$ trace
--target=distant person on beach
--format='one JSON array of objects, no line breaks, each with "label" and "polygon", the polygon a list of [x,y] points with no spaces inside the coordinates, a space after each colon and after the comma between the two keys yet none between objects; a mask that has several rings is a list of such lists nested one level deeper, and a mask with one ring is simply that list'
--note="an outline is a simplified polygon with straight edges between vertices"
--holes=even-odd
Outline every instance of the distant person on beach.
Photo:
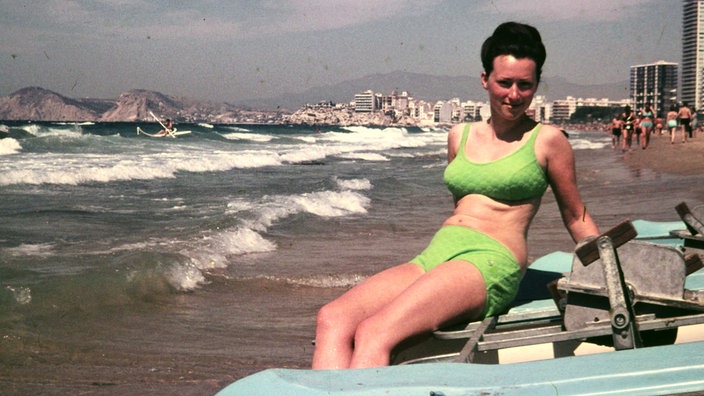
[{"label": "distant person on beach", "polygon": [[636,128],[636,120],[635,115],[632,111],[630,106],[626,105],[624,109],[624,112],[621,117],[623,124],[622,131],[623,135],[622,144],[622,151],[626,151],[627,148],[630,149],[632,144],[633,135]]},{"label": "distant person on beach", "polygon": [[[675,136],[676,132],[678,129],[678,124],[677,119],[678,115],[677,106],[674,104],[672,104],[666,116],[667,125],[670,135],[671,144],[674,144]],[[685,136],[683,132],[682,138],[684,143]]]},{"label": "distant person on beach", "polygon": [[610,123],[611,128],[612,146],[613,149],[620,147],[622,131],[622,126],[623,122],[619,116],[615,116],[612,120],[611,125]]},{"label": "distant person on beach", "polygon": [[641,131],[640,144],[642,149],[646,149],[649,144],[651,133],[653,132],[655,115],[651,105],[651,103],[647,103],[641,113],[640,122],[640,126],[639,130]]},{"label": "distant person on beach", "polygon": [[697,131],[701,129],[701,125],[699,125],[698,120],[696,113],[696,109],[691,109],[692,114],[692,118],[690,128],[689,138],[691,139],[695,137],[696,137],[696,135]]},{"label": "distant person on beach", "polygon": [[170,119],[166,119],[164,123],[164,125],[165,129],[162,130],[157,133],[157,135],[162,136],[167,135],[173,132],[173,125]]},{"label": "distant person on beach", "polygon": [[[527,267],[527,230],[549,185],[554,194],[565,226],[575,242],[598,234],[598,230],[582,201],[576,183],[574,153],[566,137],[554,126],[537,123],[525,114],[538,88],[546,54],[539,32],[531,26],[513,22],[499,25],[481,47],[482,66],[481,82],[488,95],[491,117],[486,121],[454,125],[448,135],[448,164],[443,178],[454,199],[454,212],[443,224],[426,249],[407,263],[389,268],[368,278],[322,308],[318,313],[314,355],[312,365],[314,369],[337,369],[381,366],[390,364],[390,351],[400,342],[414,335],[426,334],[443,326],[462,321],[475,320],[505,312],[515,297],[523,274]],[[412,227],[411,219],[400,219],[408,227]]]},{"label": "distant person on beach", "polygon": [[[688,106],[688,102],[683,102],[683,104],[680,108],[678,112],[678,117],[680,126],[683,130],[683,134],[688,135],[691,139],[692,135],[692,127],[691,123],[692,123],[693,114],[691,110]],[[683,143],[686,142],[686,138],[683,139]]]}]

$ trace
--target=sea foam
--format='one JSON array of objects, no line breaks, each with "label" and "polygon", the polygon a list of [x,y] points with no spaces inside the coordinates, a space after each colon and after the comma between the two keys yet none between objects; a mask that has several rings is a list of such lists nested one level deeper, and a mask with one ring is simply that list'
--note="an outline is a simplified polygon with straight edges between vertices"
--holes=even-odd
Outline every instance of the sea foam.
[{"label": "sea foam", "polygon": [[0,155],[8,155],[18,153],[22,148],[19,142],[12,138],[5,138],[0,140]]}]

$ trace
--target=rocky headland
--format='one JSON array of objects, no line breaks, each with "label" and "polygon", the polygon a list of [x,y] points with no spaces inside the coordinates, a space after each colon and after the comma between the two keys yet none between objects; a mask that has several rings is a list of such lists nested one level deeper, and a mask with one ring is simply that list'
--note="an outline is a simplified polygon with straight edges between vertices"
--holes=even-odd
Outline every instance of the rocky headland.
[{"label": "rocky headland", "polygon": [[161,118],[169,118],[179,123],[191,123],[244,124],[251,123],[266,124],[345,125],[360,125],[383,126],[393,125],[406,126],[416,125],[418,121],[407,116],[381,113],[357,113],[349,105],[324,105],[306,106],[293,112],[282,110],[254,110],[226,103],[206,101],[166,95],[158,92],[145,90],[133,90],[123,93],[116,99],[69,98],[52,91],[37,87],[27,87],[19,90],[6,97],[0,97],[0,120],[79,122],[132,122],[153,121],[150,111]]},{"label": "rocky headland", "polygon": [[52,91],[37,87],[27,87],[19,90],[6,97],[0,97],[0,120],[41,121],[84,122],[128,122],[153,121],[150,111],[160,117],[169,118],[180,123],[197,122],[220,123],[265,123],[282,118],[283,114],[279,111],[256,111],[228,104],[166,95],[158,92],[143,90],[133,90],[123,93],[116,99],[69,98]]}]

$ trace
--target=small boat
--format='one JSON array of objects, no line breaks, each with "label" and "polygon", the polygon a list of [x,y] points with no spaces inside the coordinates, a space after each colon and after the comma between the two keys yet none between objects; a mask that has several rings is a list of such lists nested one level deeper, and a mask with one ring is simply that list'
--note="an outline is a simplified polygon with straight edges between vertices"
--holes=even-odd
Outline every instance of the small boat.
[{"label": "small boat", "polygon": [[137,127],[137,135],[143,134],[144,135],[155,138],[168,137],[176,138],[177,136],[189,134],[192,132],[190,131],[179,131],[176,129],[171,130],[166,133],[150,133],[146,132],[139,127]]},{"label": "small boat", "polygon": [[618,395],[691,394],[704,389],[704,367],[700,358],[704,352],[704,342],[692,343],[630,350],[612,353],[499,365],[452,363],[435,363],[353,370],[310,370],[272,369],[263,371],[237,381],[219,392],[217,396],[254,395],[309,396],[345,396],[374,395],[399,396],[504,395]]},{"label": "small boat", "polygon": [[[355,370],[317,370],[269,369],[239,380],[219,391],[218,396],[253,394],[300,395],[476,395],[499,394],[504,395],[549,394],[572,395],[590,394],[639,395],[693,393],[704,391],[704,339],[674,344],[679,327],[704,325],[704,250],[684,241],[698,237],[685,216],[682,221],[670,222],[626,221],[587,243],[579,245],[574,253],[554,252],[538,259],[528,269],[513,307],[504,314],[453,328],[439,330],[425,339],[399,346],[393,355],[393,366]],[[555,358],[515,363],[499,363],[499,351],[535,345],[551,345]],[[585,342],[607,345],[613,352],[574,356],[575,347]],[[550,285],[542,291],[535,284]]]}]

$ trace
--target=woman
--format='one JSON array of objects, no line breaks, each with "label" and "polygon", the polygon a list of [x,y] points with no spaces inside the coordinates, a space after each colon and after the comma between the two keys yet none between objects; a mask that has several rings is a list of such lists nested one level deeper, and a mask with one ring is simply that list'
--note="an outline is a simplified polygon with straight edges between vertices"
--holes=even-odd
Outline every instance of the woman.
[{"label": "woman", "polygon": [[538,31],[531,26],[510,22],[499,26],[482,47],[483,72],[480,80],[490,99],[491,117],[485,122],[455,125],[448,135],[448,158],[450,162],[445,172],[445,180],[455,199],[455,209],[425,250],[410,262],[390,268],[370,277],[321,309],[318,315],[313,369],[359,368],[388,365],[392,348],[406,338],[435,330],[442,326],[464,320],[473,320],[505,312],[515,295],[521,278],[527,266],[526,230],[539,207],[542,196],[549,184],[556,197],[564,223],[575,241],[598,234],[597,228],[585,209],[576,187],[573,152],[565,136],[555,127],[538,124],[525,115],[537,89],[546,53]]},{"label": "woman", "polygon": [[[669,111],[666,116],[667,124],[668,129],[670,133],[671,144],[674,144],[676,130],[678,129],[678,124],[677,119],[678,115],[677,108],[675,104],[671,104]],[[684,140],[684,131],[683,133],[683,142]]]},{"label": "woman", "polygon": [[645,107],[641,114],[640,126],[642,132],[642,136],[640,140],[641,148],[646,149],[649,144],[651,134],[653,130],[654,124],[654,118],[655,116],[650,103],[646,103]]},{"label": "woman", "polygon": [[634,114],[631,110],[630,106],[626,105],[624,109],[624,112],[621,117],[623,121],[623,129],[622,151],[625,152],[627,148],[630,150],[632,143],[633,135],[636,128],[636,119]]}]

